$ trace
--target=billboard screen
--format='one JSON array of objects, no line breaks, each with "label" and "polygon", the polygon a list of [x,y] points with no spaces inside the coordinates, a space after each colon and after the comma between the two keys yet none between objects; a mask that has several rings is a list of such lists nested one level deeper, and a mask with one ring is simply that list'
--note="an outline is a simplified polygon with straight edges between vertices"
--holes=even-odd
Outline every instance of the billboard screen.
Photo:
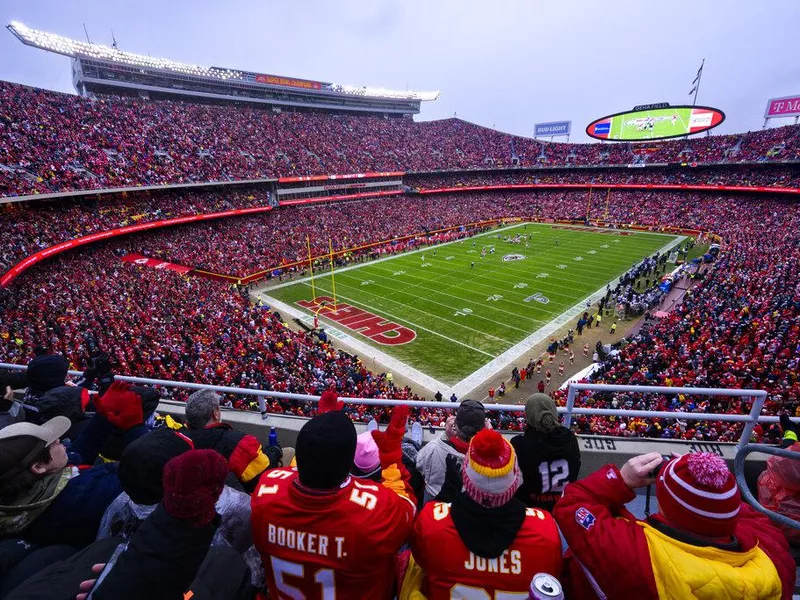
[{"label": "billboard screen", "polygon": [[571,131],[571,121],[564,121],[560,122],[551,122],[535,124],[535,130],[534,135],[535,137],[560,136],[569,136]]},{"label": "billboard screen", "polygon": [[698,106],[667,106],[658,108],[618,113],[595,120],[585,129],[588,136],[601,140],[620,141],[654,140],[678,137],[710,130],[723,122],[726,117],[722,111],[714,108]]},{"label": "billboard screen", "polygon": [[788,97],[777,98],[768,100],[767,107],[765,113],[765,118],[784,117],[795,117],[800,116],[800,96],[792,96]]}]

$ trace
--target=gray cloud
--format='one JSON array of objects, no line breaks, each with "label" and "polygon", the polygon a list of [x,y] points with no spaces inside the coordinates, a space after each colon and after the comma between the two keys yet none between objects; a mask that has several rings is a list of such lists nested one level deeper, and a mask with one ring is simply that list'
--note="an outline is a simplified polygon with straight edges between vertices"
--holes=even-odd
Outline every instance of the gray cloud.
[{"label": "gray cloud", "polygon": [[[676,104],[688,102],[691,81],[702,58],[707,60],[698,102],[724,109],[729,119],[716,131],[737,132],[760,128],[766,99],[800,92],[800,70],[796,65],[800,41],[795,29],[800,20],[800,4],[795,0],[774,0],[768,3],[683,0],[661,3],[626,0],[562,0],[558,2],[535,0],[336,0],[246,0],[224,3],[201,0],[142,1],[123,3],[92,0],[77,2],[5,0],[0,15],[6,22],[16,18],[31,26],[81,38],[85,21],[93,40],[109,44],[112,27],[122,48],[185,61],[337,82],[398,88],[439,89],[443,93],[439,101],[424,105],[421,120],[453,116],[522,135],[531,135],[535,121],[570,119],[574,124],[573,140],[585,140],[582,130],[593,118],[644,103],[667,101]],[[62,91],[72,91],[68,60],[22,46],[8,33],[0,32],[0,78]]]}]

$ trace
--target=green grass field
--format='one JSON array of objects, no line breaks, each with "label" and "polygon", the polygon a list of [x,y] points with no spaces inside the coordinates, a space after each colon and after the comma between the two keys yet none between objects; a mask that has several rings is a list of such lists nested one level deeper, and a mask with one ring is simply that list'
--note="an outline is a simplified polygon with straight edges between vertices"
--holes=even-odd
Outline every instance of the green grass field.
[{"label": "green grass field", "polygon": [[[337,271],[335,277],[337,300],[365,310],[414,330],[417,338],[403,345],[380,345],[320,315],[321,324],[334,326],[438,380],[451,385],[461,380],[612,281],[642,259],[676,239],[671,235],[585,231],[578,228],[557,228],[547,224],[520,224],[459,241],[395,256],[391,258]],[[298,308],[297,301],[313,299],[310,281],[300,281],[263,291],[266,295]],[[333,296],[330,274],[315,277],[316,295]],[[518,234],[529,237],[528,243],[511,243],[503,239]],[[507,261],[503,258],[513,254],[523,255],[522,259]],[[488,254],[483,259],[480,252],[485,246]]]},{"label": "green grass field", "polygon": [[[673,136],[684,135],[688,132],[692,109],[688,108],[674,108],[635,112],[613,117],[610,130],[610,139],[635,140],[642,140]],[[652,129],[647,125],[647,121],[652,119]]]}]

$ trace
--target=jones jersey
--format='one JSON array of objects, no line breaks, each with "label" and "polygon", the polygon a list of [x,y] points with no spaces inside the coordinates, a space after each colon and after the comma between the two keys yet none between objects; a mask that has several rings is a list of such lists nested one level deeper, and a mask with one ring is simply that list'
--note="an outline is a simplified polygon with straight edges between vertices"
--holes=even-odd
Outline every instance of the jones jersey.
[{"label": "jones jersey", "polygon": [[308,600],[391,599],[395,580],[397,552],[410,535],[415,509],[411,502],[379,484],[368,481],[362,482],[349,477],[336,492],[315,494],[296,485],[297,471],[287,469],[276,469],[264,472],[252,497],[252,523],[255,545],[261,555],[271,599],[290,600]]},{"label": "jones jersey", "polygon": [[548,512],[528,507],[524,522],[512,544],[498,558],[490,559],[478,556],[468,550],[458,533],[451,517],[449,503],[431,502],[423,508],[415,524],[412,536],[412,552],[415,560],[425,572],[425,590],[428,600],[477,600],[501,598],[527,600],[530,581],[536,573],[544,572],[559,578],[562,565],[560,537],[555,521]]}]

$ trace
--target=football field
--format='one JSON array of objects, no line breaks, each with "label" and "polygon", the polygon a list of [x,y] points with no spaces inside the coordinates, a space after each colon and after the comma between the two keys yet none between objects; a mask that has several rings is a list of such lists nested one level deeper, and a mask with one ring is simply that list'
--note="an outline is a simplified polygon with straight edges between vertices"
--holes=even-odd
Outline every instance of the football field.
[{"label": "football field", "polygon": [[599,291],[644,257],[678,244],[682,238],[668,235],[541,224],[517,224],[468,238],[337,270],[333,279],[328,272],[314,277],[315,301],[310,278],[266,288],[260,295],[279,310],[287,306],[306,315],[304,321],[311,322],[314,312],[333,338],[342,333],[374,350],[371,357],[386,355],[442,384],[453,386],[490,365],[501,366],[496,360],[524,352],[566,322],[576,321],[586,299]]}]

